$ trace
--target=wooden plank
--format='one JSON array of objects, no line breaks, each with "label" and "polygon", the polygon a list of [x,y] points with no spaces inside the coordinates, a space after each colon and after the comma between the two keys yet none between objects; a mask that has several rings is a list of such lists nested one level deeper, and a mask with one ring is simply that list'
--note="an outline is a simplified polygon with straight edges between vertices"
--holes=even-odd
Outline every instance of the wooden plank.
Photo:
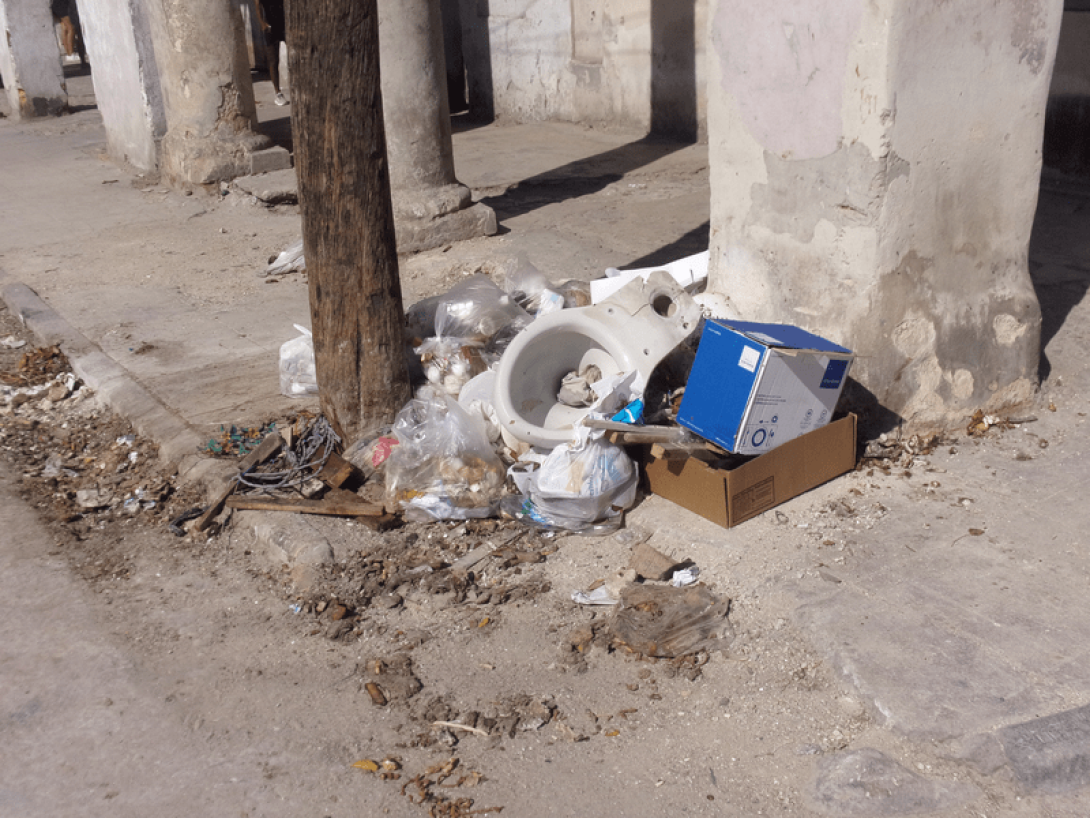
[{"label": "wooden plank", "polygon": [[348,501],[337,498],[326,498],[315,500],[246,495],[230,497],[225,503],[229,508],[241,510],[280,511],[335,516],[357,516],[380,517],[386,513],[382,506],[358,500]]},{"label": "wooden plank", "polygon": [[[239,474],[244,473],[267,460],[280,451],[283,441],[280,435],[274,432],[266,436],[257,447],[243,458],[238,464]],[[232,479],[224,490],[194,524],[194,530],[198,532],[205,530],[222,510],[225,503],[237,485],[237,480]]]}]

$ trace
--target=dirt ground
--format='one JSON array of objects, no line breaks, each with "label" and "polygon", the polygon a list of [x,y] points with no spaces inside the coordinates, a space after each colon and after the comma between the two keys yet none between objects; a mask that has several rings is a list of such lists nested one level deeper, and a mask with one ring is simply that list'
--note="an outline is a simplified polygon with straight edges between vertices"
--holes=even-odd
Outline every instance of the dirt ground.
[{"label": "dirt ground", "polygon": [[[919,773],[963,781],[973,773],[874,724],[864,705],[826,667],[794,625],[771,580],[791,574],[801,522],[778,511],[753,524],[756,543],[779,542],[759,555],[731,555],[731,570],[706,573],[707,585],[722,601],[737,595],[717,648],[670,661],[640,655],[616,638],[614,610],[574,605],[570,592],[610,578],[627,564],[638,526],[601,538],[542,535],[502,521],[410,524],[379,532],[347,519],[292,516],[301,533],[326,539],[340,558],[315,570],[304,593],[287,567],[270,567],[246,512],[209,535],[174,536],[166,524],[202,499],[160,469],[152,444],[133,435],[125,421],[109,415],[77,384],[8,408],[0,420],[2,456],[55,538],[56,552],[90,588],[114,641],[181,724],[201,738],[210,758],[230,758],[261,768],[264,786],[245,795],[245,815],[474,815],[676,814],[805,816],[815,814],[814,765],[831,752],[859,743],[914,761]],[[882,518],[886,507],[874,498],[853,504],[877,480],[905,480],[904,464],[922,462],[903,447],[893,447],[839,485],[838,496],[803,512],[826,530],[863,531]],[[0,351],[0,369],[11,383],[65,371],[64,360],[29,345]],[[1009,785],[991,780],[983,802],[942,812],[951,815],[1026,815]],[[463,576],[449,566],[480,545],[501,547]],[[830,583],[852,540],[825,539]],[[6,311],[0,320],[0,336],[28,337]],[[93,798],[117,799],[118,789],[106,781]],[[935,441],[923,441],[914,454],[927,455]]]},{"label": "dirt ground", "polygon": [[[828,663],[798,619],[799,601],[814,589],[857,588],[868,594],[878,570],[920,570],[904,556],[940,565],[965,557],[952,582],[993,577],[991,563],[953,547],[990,541],[1030,593],[1030,564],[1049,557],[1048,570],[1077,574],[1079,563],[1065,555],[1085,538],[1060,526],[1057,502],[1079,503],[1082,483],[1041,498],[1036,517],[1017,503],[1035,487],[1032,469],[1062,468],[1078,456],[1086,415],[1085,319],[1068,314],[1085,292],[1085,273],[1056,264],[1038,269],[1049,358],[1033,422],[875,448],[859,469],[726,533],[656,498],[641,497],[621,533],[599,538],[540,535],[503,522],[411,524],[380,531],[343,519],[280,515],[277,543],[258,535],[270,514],[237,513],[208,535],[177,537],[167,523],[205,499],[159,466],[154,447],[86,394],[63,386],[0,412],[0,455],[23,498],[49,528],[52,552],[89,592],[91,613],[141,689],[161,705],[171,725],[158,760],[173,759],[179,734],[195,754],[179,757],[177,775],[207,780],[209,794],[155,803],[157,816],[190,816],[211,798],[211,814],[258,816],[560,815],[863,816],[924,812],[957,818],[1086,815],[1080,796],[1026,797],[1005,770],[956,760],[942,742],[909,739],[888,725]],[[63,138],[78,149],[65,175],[27,175],[25,186],[57,186],[56,196],[27,197],[21,210],[66,208],[64,243],[25,228],[0,248],[0,262],[138,378],[171,401],[192,386],[184,362],[211,347],[224,360],[223,401],[198,419],[201,431],[273,418],[248,417],[252,386],[239,364],[247,354],[271,372],[278,346],[307,309],[303,276],[260,277],[265,262],[299,237],[297,209],[265,207],[234,190],[175,193],[102,160],[101,122],[84,111],[18,135],[46,149]],[[518,150],[522,183],[473,172],[508,233],[401,259],[406,302],[439,292],[478,270],[499,277],[520,236],[536,264],[554,280],[599,276],[605,267],[656,263],[707,247],[705,164],[687,149],[669,153],[652,145],[636,168],[611,169],[606,148],[560,215],[549,168],[572,165],[546,144]],[[574,605],[569,595],[623,571],[644,534],[655,548],[700,566],[702,583],[730,610],[721,647],[674,661],[640,656],[616,640],[615,611]],[[123,757],[77,793],[60,776],[48,786],[75,805],[32,815],[142,815],[136,759]],[[890,779],[837,777],[836,760],[870,747],[901,763]],[[326,543],[336,559],[301,573],[268,558],[289,541]],[[1083,687],[1045,679],[1051,712],[1087,704]],[[499,550],[457,577],[450,565],[485,544]],[[0,372],[19,377],[24,348],[0,349]],[[124,301],[130,309],[170,320],[127,321],[102,306]],[[242,309],[272,290],[285,293],[275,310]],[[1038,543],[1022,532],[1047,516],[1051,541]],[[67,184],[76,167],[110,198]],[[236,339],[206,328],[242,314]],[[936,799],[888,798],[906,782]],[[63,362],[37,351],[27,374]],[[3,312],[0,337],[27,335]],[[1043,220],[1043,235],[1067,222]],[[1029,520],[1013,528],[1005,515]],[[116,706],[103,694],[96,708]]]}]

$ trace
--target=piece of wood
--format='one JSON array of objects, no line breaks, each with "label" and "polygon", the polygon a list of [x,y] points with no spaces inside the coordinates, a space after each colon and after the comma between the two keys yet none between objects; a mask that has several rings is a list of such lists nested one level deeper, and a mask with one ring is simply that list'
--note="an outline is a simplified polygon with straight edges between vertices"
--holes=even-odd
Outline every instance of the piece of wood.
[{"label": "piece of wood", "polygon": [[335,453],[331,452],[322,468],[315,476],[332,489],[340,488],[354,473],[358,471],[354,465]]},{"label": "piece of wood", "polygon": [[291,83],[295,165],[297,173],[317,376],[322,411],[343,440],[357,440],[369,428],[391,422],[399,409],[412,397],[403,341],[403,313],[380,84],[377,0],[294,0],[287,4],[286,15]]},{"label": "piece of wood", "polygon": [[227,498],[226,505],[231,508],[241,510],[282,511],[332,516],[373,517],[381,517],[386,513],[382,506],[358,500],[347,501],[336,498],[308,499],[298,498],[278,498],[256,495],[246,495]]},{"label": "piece of wood", "polygon": [[[266,436],[255,449],[242,458],[238,465],[239,474],[243,474],[258,465],[264,462],[280,451],[283,441],[279,434],[274,432]],[[237,485],[237,479],[232,479],[223,491],[197,520],[193,529],[198,532],[204,531],[211,523],[214,518],[223,510],[225,504]]]}]

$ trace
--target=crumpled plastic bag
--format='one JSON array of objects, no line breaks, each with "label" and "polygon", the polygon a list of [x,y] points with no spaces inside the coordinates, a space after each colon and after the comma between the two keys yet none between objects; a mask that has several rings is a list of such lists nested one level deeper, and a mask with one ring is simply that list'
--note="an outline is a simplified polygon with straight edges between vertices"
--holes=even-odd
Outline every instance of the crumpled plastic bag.
[{"label": "crumpled plastic bag", "polygon": [[620,524],[624,510],[635,502],[638,477],[636,466],[623,448],[598,437],[560,445],[545,457],[539,469],[524,478],[525,496],[505,498],[503,508],[508,515],[534,526],[583,533],[605,533],[616,529]]},{"label": "crumpled plastic bag", "polygon": [[391,427],[385,426],[364,435],[342,453],[342,457],[360,470],[368,481],[377,475],[381,477],[384,471],[385,465],[399,441],[394,435]]},{"label": "crumpled plastic bag", "polygon": [[306,395],[317,395],[319,390],[316,378],[315,357],[311,330],[295,323],[294,328],[302,333],[297,337],[282,344],[280,349],[279,382],[281,394],[290,397],[298,397]]},{"label": "crumpled plastic bag", "polygon": [[439,389],[425,387],[398,414],[392,429],[399,442],[390,454],[385,467],[387,503],[399,506],[409,521],[475,518],[493,516],[506,477],[503,464],[490,446],[482,423],[473,418],[454,400]]},{"label": "crumpled plastic bag", "polygon": [[537,317],[563,309],[565,305],[564,297],[549,281],[524,255],[520,255],[516,261],[514,269],[507,274],[505,280],[506,291],[510,294],[514,301],[531,315]]},{"label": "crumpled plastic bag", "polygon": [[489,278],[484,275],[474,275],[457,284],[440,299],[435,314],[435,336],[440,337],[470,339],[485,345],[501,333],[512,336],[531,323],[531,316]]},{"label": "crumpled plastic bag", "polygon": [[279,254],[268,266],[264,272],[265,276],[285,274],[305,270],[306,266],[303,247],[303,240],[301,239]]},{"label": "crumpled plastic bag", "polygon": [[635,651],[650,657],[677,658],[704,650],[709,651],[726,649],[733,637],[733,629],[728,619],[731,599],[718,597],[703,584],[680,588],[665,586],[631,585],[620,592],[621,605],[610,627],[614,638]]}]

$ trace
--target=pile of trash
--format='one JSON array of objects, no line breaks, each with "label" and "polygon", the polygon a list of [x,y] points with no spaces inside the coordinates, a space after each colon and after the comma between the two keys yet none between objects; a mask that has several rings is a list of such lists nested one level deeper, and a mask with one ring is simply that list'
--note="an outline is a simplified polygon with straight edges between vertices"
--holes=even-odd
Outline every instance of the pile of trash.
[{"label": "pile of trash", "polygon": [[[381,480],[385,508],[414,522],[495,517],[513,519],[537,529],[595,535],[617,530],[636,498],[639,469],[627,447],[638,443],[688,455],[698,451],[728,460],[733,452],[676,423],[706,317],[724,317],[723,297],[699,293],[707,279],[707,252],[658,268],[628,271],[608,270],[606,278],[590,283],[575,280],[555,284],[523,257],[513,265],[502,288],[486,275],[471,275],[445,293],[416,303],[406,311],[406,338],[416,391],[389,428],[375,430],[347,448],[342,457],[362,471],[372,489]],[[288,396],[317,394],[313,342],[306,328],[296,325],[300,335],[281,346],[281,391]]]}]

